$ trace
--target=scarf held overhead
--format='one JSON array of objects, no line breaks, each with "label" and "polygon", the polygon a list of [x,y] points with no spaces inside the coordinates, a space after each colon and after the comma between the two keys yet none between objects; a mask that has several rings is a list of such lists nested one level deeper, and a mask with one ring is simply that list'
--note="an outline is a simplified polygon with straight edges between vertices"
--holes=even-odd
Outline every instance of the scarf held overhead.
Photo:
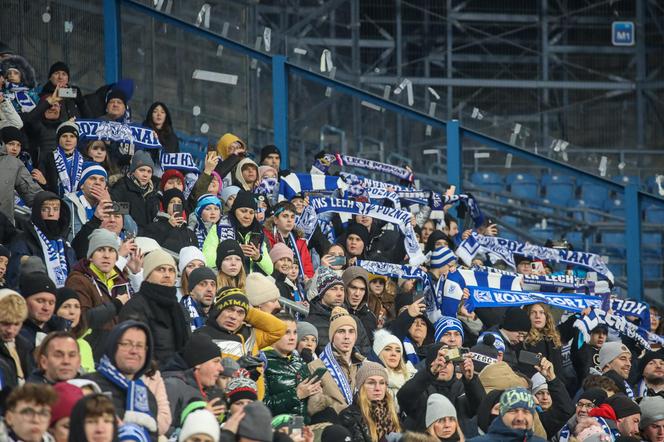
[{"label": "scarf held overhead", "polygon": [[372,160],[355,157],[343,154],[335,154],[337,161],[340,166],[347,166],[360,168],[369,170],[388,174],[410,182],[414,182],[414,177],[413,172],[405,168],[384,163]]},{"label": "scarf held overhead", "polygon": [[65,250],[65,244],[63,239],[52,240],[48,239],[44,233],[35,225],[33,223],[33,227],[38,236],[45,262],[48,275],[54,282],[58,288],[64,287],[68,274],[68,268]]},{"label": "scarf held overhead", "polygon": [[120,142],[131,144],[141,149],[161,149],[162,147],[157,135],[151,128],[145,127],[137,124],[114,122],[116,121],[90,120],[78,120],[77,123],[80,132],[79,139],[85,141],[92,141],[96,140]]}]

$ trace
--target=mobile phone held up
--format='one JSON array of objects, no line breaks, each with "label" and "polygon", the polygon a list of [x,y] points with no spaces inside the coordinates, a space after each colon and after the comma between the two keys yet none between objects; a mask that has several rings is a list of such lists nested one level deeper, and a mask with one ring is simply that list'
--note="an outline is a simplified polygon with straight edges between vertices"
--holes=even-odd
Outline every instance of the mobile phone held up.
[{"label": "mobile phone held up", "polygon": [[76,98],[77,96],[77,90],[73,88],[68,87],[66,88],[59,88],[58,92],[58,96],[61,98]]},{"label": "mobile phone held up", "polygon": [[176,218],[182,217],[183,215],[183,205],[179,203],[177,203],[173,205],[173,216]]},{"label": "mobile phone held up", "polygon": [[540,364],[542,358],[542,354],[530,352],[525,350],[521,350],[518,358],[518,362],[523,364],[535,366]]}]

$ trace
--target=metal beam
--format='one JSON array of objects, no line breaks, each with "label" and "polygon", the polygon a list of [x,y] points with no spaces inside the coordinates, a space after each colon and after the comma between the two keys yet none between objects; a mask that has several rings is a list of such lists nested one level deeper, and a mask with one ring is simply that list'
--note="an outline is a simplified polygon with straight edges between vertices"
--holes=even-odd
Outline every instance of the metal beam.
[{"label": "metal beam", "polygon": [[301,20],[292,26],[284,32],[284,35],[293,35],[299,32],[312,22],[319,19],[325,15],[330,11],[332,11],[342,5],[342,4],[348,0],[332,0],[326,2],[320,7],[312,11],[308,14]]},{"label": "metal beam", "polygon": [[551,45],[549,47],[551,52],[555,53],[574,54],[620,54],[633,55],[635,49],[630,47],[608,46],[600,46],[578,45]]},{"label": "metal beam", "polygon": [[625,188],[624,196],[625,206],[625,233],[627,269],[628,295],[631,299],[641,300],[643,297],[643,278],[641,262],[641,212],[638,188],[636,184],[630,183]]},{"label": "metal beam", "polygon": [[276,145],[280,152],[281,162],[281,169],[290,169],[290,164],[288,155],[289,151],[288,140],[288,111],[289,107],[288,102],[288,74],[286,62],[286,57],[277,55],[272,58],[272,78],[274,139]]},{"label": "metal beam", "polygon": [[104,33],[104,46],[105,80],[106,84],[116,83],[119,79],[121,74],[121,44],[120,37],[121,33],[120,4],[120,0],[104,0],[103,5]]},{"label": "metal beam", "polygon": [[[353,47],[353,38],[327,38],[323,37],[319,38],[315,37],[303,37],[295,40],[297,44],[304,45],[302,44],[310,45],[336,47]],[[375,39],[358,39],[359,46],[365,48],[395,48],[395,41]]]}]

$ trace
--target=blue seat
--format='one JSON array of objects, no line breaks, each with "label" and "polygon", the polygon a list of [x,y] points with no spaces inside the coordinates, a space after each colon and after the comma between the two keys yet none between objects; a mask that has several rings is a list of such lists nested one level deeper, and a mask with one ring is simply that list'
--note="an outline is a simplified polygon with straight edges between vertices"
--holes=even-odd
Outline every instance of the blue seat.
[{"label": "blue seat", "polygon": [[605,210],[611,215],[618,216],[624,218],[625,216],[625,212],[624,203],[622,199],[619,198],[607,199],[605,206]]},{"label": "blue seat", "polygon": [[600,222],[604,219],[601,215],[594,213],[583,211],[583,209],[590,208],[583,199],[575,200],[577,199],[572,199],[567,202],[568,206],[573,209],[578,209],[576,210],[571,210],[572,215],[575,219],[581,222],[590,223]]},{"label": "blue seat", "polygon": [[599,209],[604,209],[606,202],[609,198],[609,188],[603,185],[587,182],[580,184],[581,193],[580,191],[580,198],[585,201],[586,206]]},{"label": "blue seat", "polygon": [[615,278],[620,278],[624,276],[625,274],[625,268],[624,264],[617,263],[613,263],[609,262],[610,263],[606,265],[613,274]]},{"label": "blue seat", "polygon": [[619,175],[611,177],[612,181],[619,183],[623,185],[629,184],[633,184],[640,185],[640,179],[638,176],[620,175]]},{"label": "blue seat", "polygon": [[655,281],[663,279],[663,271],[662,267],[663,267],[661,262],[657,263],[647,263],[643,265],[643,274],[644,280],[649,281]]},{"label": "blue seat", "polygon": [[492,172],[475,172],[471,174],[471,180],[475,185],[498,184],[503,184],[503,180],[502,176],[496,173]]},{"label": "blue seat", "polygon": [[606,246],[619,246],[624,247],[625,243],[625,233],[621,231],[612,232],[606,231],[601,233],[601,243]]},{"label": "blue seat", "polygon": [[542,185],[544,189],[544,195],[552,204],[563,205],[569,200],[575,197],[575,190],[576,190],[573,177],[567,175],[547,174],[542,176]]},{"label": "blue seat", "polygon": [[659,191],[659,188],[656,182],[656,176],[650,176],[652,177],[648,177],[645,181],[647,191],[656,195],[658,195]]},{"label": "blue seat", "polygon": [[660,257],[663,255],[662,244],[662,233],[658,232],[642,232],[642,248],[643,254],[652,257]]},{"label": "blue seat", "polygon": [[478,187],[483,191],[493,193],[505,192],[506,190],[505,185],[503,184],[479,184]]},{"label": "blue seat", "polygon": [[500,220],[506,224],[513,225],[511,226],[516,226],[520,224],[520,218],[510,215],[500,216]]},{"label": "blue seat", "polygon": [[547,240],[554,238],[555,234],[554,230],[549,228],[544,229],[534,227],[536,228],[531,228],[529,231],[530,235],[534,236],[536,238],[541,241],[542,245]]},{"label": "blue seat", "polygon": [[584,250],[584,241],[583,232],[577,231],[570,231],[566,233],[565,238],[574,248],[576,250]]},{"label": "blue seat", "polygon": [[505,181],[507,184],[511,185],[515,183],[525,183],[539,185],[539,180],[534,175],[526,173],[511,173],[506,176]]},{"label": "blue seat", "polygon": [[501,229],[499,232],[499,236],[502,238],[512,240],[519,241],[520,238],[514,233],[505,229]]},{"label": "blue seat", "polygon": [[645,209],[645,218],[646,222],[650,223],[659,224],[664,224],[664,205],[651,205]]},{"label": "blue seat", "polygon": [[518,182],[514,182],[511,186],[511,193],[515,196],[520,198],[535,199],[539,199],[539,188],[538,184],[534,183]]},{"label": "blue seat", "polygon": [[176,131],[176,134],[180,142],[179,143],[180,152],[189,153],[191,154],[198,167],[201,169],[204,167],[205,157],[208,149],[209,139],[203,136],[192,136]]}]

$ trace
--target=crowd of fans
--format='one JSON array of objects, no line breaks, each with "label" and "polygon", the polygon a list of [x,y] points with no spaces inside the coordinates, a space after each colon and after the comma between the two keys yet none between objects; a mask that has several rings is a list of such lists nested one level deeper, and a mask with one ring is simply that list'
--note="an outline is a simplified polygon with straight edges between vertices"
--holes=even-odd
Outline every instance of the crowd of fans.
[{"label": "crowd of fans", "polygon": [[[309,206],[311,194],[304,191],[283,199],[278,184],[292,172],[280,169],[280,152],[274,145],[261,148],[258,163],[251,158],[252,149],[236,135],[226,133],[208,153],[203,167],[190,181],[181,170],[162,166],[161,153],[180,152],[167,104],[155,102],[141,125],[154,130],[162,149],[139,149],[129,141],[86,140],[77,121],[92,120],[131,124],[131,85],[123,81],[83,95],[65,62],[53,63],[42,86],[28,62],[5,48],[0,55],[0,235],[0,409],[4,416],[0,440],[31,442],[52,441],[178,440],[183,442],[250,441],[597,441],[664,441],[664,352],[654,342],[649,350],[599,323],[586,340],[571,324],[590,311],[565,315],[543,302],[521,307],[470,310],[462,301],[455,316],[444,316],[431,323],[421,281],[370,273],[360,264],[362,260],[408,265],[403,233],[389,223],[367,215],[333,216],[306,235],[298,224]],[[499,235],[494,223],[467,230],[449,207],[435,220],[424,207],[415,210],[411,220],[427,262],[420,267],[430,286],[437,287],[461,267],[455,247],[475,231],[488,236]],[[574,273],[575,269],[521,256],[515,269],[518,274]],[[660,310],[650,307],[650,324],[638,324],[659,336],[662,332]],[[31,207],[30,219],[15,219],[15,206]],[[475,260],[484,265],[496,265],[480,254]],[[361,191],[353,201],[370,201]],[[309,175],[323,174],[318,166]]]}]

